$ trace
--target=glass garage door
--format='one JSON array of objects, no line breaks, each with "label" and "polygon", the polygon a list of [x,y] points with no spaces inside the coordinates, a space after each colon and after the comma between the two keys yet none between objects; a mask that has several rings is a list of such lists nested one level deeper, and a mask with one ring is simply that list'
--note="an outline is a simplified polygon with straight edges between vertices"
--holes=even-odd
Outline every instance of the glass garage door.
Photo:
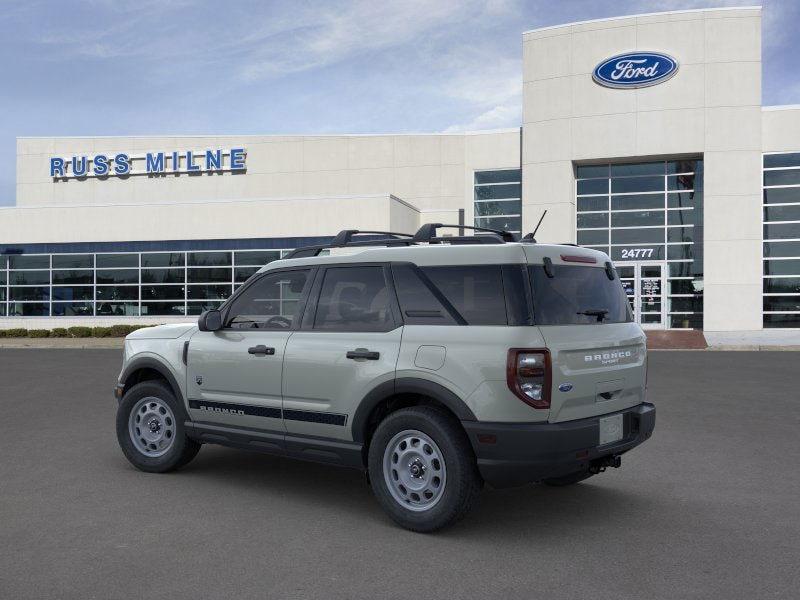
[{"label": "glass garage door", "polygon": [[763,161],[763,328],[800,328],[800,152],[765,154]]},{"label": "glass garage door", "polygon": [[521,169],[505,169],[504,170],[478,171],[474,172],[474,225],[478,227],[484,227],[492,229],[501,229],[515,233],[521,233]]},{"label": "glass garage door", "polygon": [[[662,272],[659,293],[642,294],[642,298],[651,298],[646,306],[633,307],[645,325],[669,328],[703,328],[703,161],[699,159],[576,165],[577,241],[579,245],[597,249],[609,254],[616,266],[645,265],[659,264]],[[639,266],[629,278],[636,282],[640,276],[646,288],[656,285],[646,282],[660,280],[641,275]]]}]

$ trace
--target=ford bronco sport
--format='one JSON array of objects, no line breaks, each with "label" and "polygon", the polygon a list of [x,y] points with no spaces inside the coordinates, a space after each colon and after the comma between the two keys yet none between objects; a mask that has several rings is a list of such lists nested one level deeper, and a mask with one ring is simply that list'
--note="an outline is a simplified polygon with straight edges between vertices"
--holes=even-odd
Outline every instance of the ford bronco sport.
[{"label": "ford bronco sport", "polygon": [[167,325],[139,330],[125,338],[123,367],[114,393],[119,402],[116,426],[119,443],[130,463],[146,472],[167,472],[187,465],[205,442],[364,469],[380,505],[396,523],[415,531],[431,531],[452,523],[468,511],[485,481],[496,488],[535,482],[559,486],[573,484],[619,464],[621,455],[650,437],[655,423],[655,407],[645,401],[646,369],[645,335],[632,318],[627,298],[607,254],[571,245],[546,245],[502,231],[482,230],[476,235],[439,236],[440,224],[427,224],[414,235],[374,232],[343,231],[329,245],[301,248],[259,270],[218,309],[203,312],[197,324]]}]

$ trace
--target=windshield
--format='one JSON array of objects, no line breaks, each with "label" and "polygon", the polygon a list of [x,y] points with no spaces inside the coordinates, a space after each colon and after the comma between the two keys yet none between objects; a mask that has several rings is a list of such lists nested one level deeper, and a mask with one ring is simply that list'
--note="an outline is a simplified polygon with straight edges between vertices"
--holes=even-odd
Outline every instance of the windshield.
[{"label": "windshield", "polygon": [[568,325],[631,322],[632,316],[626,295],[618,278],[609,279],[604,268],[584,266],[551,265],[552,277],[548,277],[542,265],[529,266],[533,296],[535,324],[540,325]]}]

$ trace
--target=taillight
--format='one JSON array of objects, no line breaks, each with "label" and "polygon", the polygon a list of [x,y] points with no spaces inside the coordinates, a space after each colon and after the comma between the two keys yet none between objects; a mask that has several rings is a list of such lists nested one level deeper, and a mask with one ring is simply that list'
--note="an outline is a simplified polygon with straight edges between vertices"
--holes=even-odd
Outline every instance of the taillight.
[{"label": "taillight", "polygon": [[546,409],[550,407],[551,384],[551,364],[549,351],[545,349],[527,349],[513,348],[508,351],[507,366],[507,383],[510,390],[519,398],[527,404],[538,409]]}]

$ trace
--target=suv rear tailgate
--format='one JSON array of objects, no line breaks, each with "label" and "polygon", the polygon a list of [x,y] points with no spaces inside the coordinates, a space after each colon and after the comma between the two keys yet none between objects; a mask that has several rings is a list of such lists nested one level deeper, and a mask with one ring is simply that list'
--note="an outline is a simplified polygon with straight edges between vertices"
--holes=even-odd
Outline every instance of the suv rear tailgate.
[{"label": "suv rear tailgate", "polygon": [[645,401],[646,339],[640,327],[634,323],[610,323],[602,324],[539,326],[551,354],[552,380],[550,422],[560,422],[606,414],[634,406]]}]

